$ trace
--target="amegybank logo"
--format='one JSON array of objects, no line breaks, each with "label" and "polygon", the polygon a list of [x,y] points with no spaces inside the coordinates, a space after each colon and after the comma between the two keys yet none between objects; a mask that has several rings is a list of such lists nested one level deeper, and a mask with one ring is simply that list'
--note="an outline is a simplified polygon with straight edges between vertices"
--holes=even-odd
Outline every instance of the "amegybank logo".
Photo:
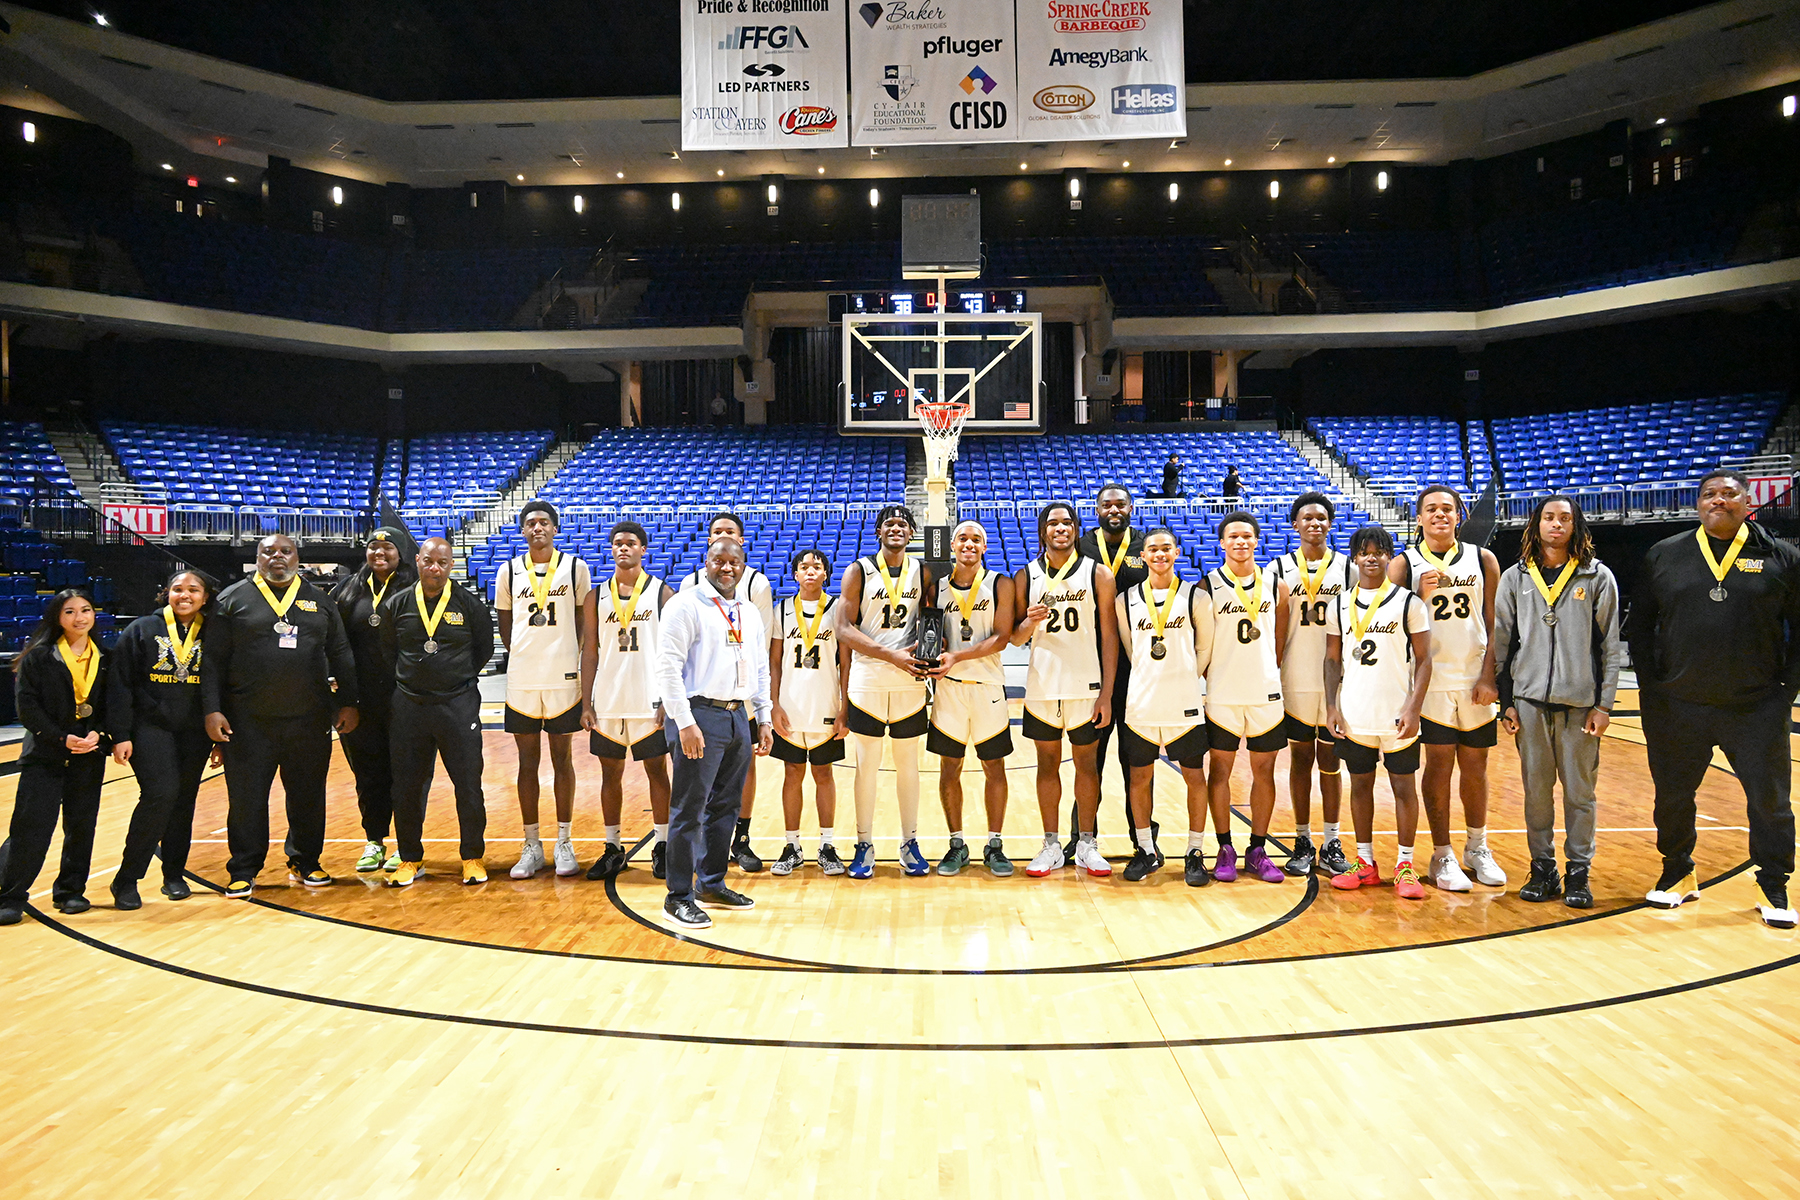
[{"label": "amegybank logo", "polygon": [[835,129],[839,118],[831,107],[807,105],[791,109],[781,115],[777,123],[782,133],[798,136],[808,136],[829,133]]},{"label": "amegybank logo", "polygon": [[1061,33],[1122,33],[1143,30],[1152,14],[1150,0],[1077,0],[1073,2],[1051,0],[1047,5],[1047,15],[1055,31]]},{"label": "amegybank logo", "polygon": [[1048,66],[1053,67],[1086,67],[1092,69],[1101,69],[1109,66],[1150,63],[1152,59],[1147,49],[1143,47],[1124,48],[1114,47],[1100,50],[1082,50],[1054,49],[1050,52]]},{"label": "amegybank logo", "polygon": [[1178,98],[1175,86],[1163,84],[1131,84],[1118,86],[1111,89],[1111,112],[1116,115],[1158,115],[1176,111]]},{"label": "amegybank logo", "polygon": [[1034,105],[1042,111],[1058,114],[1074,114],[1085,110],[1094,104],[1095,96],[1089,89],[1075,85],[1057,85],[1041,89],[1033,98]]}]

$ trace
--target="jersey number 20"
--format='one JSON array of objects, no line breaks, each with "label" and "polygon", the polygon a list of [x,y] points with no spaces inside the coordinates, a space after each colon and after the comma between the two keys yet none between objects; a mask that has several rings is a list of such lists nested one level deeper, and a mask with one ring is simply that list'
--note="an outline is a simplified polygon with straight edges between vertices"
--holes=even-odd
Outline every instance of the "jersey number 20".
[{"label": "jersey number 20", "polygon": [[1062,610],[1050,608],[1045,628],[1045,633],[1074,632],[1079,629],[1079,610],[1072,606]]}]

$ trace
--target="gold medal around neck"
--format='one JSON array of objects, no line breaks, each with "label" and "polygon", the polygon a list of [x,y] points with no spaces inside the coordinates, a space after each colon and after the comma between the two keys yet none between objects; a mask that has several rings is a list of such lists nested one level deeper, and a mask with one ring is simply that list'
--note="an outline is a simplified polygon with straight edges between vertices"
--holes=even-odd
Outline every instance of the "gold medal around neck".
[{"label": "gold medal around neck", "polygon": [[301,580],[298,575],[292,580],[279,601],[263,577],[259,572],[253,577],[255,585],[278,617],[272,628],[281,636],[286,637],[296,632],[298,628],[286,620],[286,616],[300,590]]},{"label": "gold medal around neck", "polygon": [[645,588],[649,578],[648,572],[639,569],[637,582],[624,602],[620,600],[616,575],[609,583],[608,589],[611,602],[622,631],[628,631],[635,617],[635,612],[638,600]]},{"label": "gold medal around neck", "polygon": [[1373,620],[1375,612],[1379,609],[1395,586],[1391,580],[1384,579],[1372,603],[1365,607],[1360,599],[1360,586],[1353,596],[1352,631],[1354,639],[1361,642]]},{"label": "gold medal around neck", "polygon": [[1296,550],[1295,556],[1300,572],[1302,585],[1309,602],[1316,601],[1318,592],[1323,585],[1335,556],[1335,552],[1326,546],[1325,553],[1318,561],[1317,572],[1310,570],[1303,551]]},{"label": "gold medal around neck", "polygon": [[528,618],[529,624],[537,626],[548,625],[548,608],[552,582],[563,558],[561,551],[553,549],[545,571],[539,572],[527,553],[522,558],[526,565],[534,600],[534,610]]},{"label": "gold medal around neck", "polygon": [[910,572],[913,561],[910,554],[903,554],[898,573],[890,577],[886,565],[878,555],[872,559],[888,597],[890,606],[897,610],[901,603],[904,582]]},{"label": "gold medal around neck", "polygon": [[1415,547],[1428,564],[1441,574],[1449,575],[1451,563],[1460,559],[1461,545],[1460,541],[1454,542],[1448,559],[1440,559],[1431,549],[1425,538],[1421,537]]},{"label": "gold medal around neck", "polygon": [[72,677],[76,718],[84,720],[91,716],[94,711],[88,699],[99,674],[100,658],[97,646],[89,637],[86,654],[79,658],[75,656],[65,635],[58,638],[57,649]]},{"label": "gold medal around neck", "polygon": [[1169,618],[1172,614],[1180,587],[1180,579],[1172,579],[1166,593],[1165,600],[1160,604],[1155,600],[1150,581],[1146,579],[1142,586],[1144,600],[1149,611],[1152,627],[1151,658],[1161,661],[1167,654],[1164,632]]},{"label": "gold medal around neck", "polygon": [[1096,544],[1101,562],[1116,576],[1128,555],[1133,532],[1129,524],[1123,532],[1120,544],[1116,556],[1108,552],[1104,533],[1097,531],[1095,536]]},{"label": "gold medal around neck", "polygon": [[818,634],[823,625],[823,621],[827,606],[826,598],[822,594],[818,600],[816,610],[809,622],[803,607],[804,602],[799,596],[795,597],[795,611],[796,623],[800,631],[803,653],[810,653],[817,639]]},{"label": "gold medal around neck", "polygon": [[451,585],[447,582],[438,600],[435,611],[428,611],[427,601],[422,582],[415,584],[414,592],[417,609],[426,634],[426,640],[423,645],[424,653],[435,654],[440,648],[435,638],[435,632],[447,609],[451,596]]},{"label": "gold medal around neck", "polygon": [[163,614],[169,639],[170,653],[174,663],[174,673],[178,681],[185,682],[191,674],[190,665],[200,629],[204,619],[202,614],[196,613],[191,621],[186,637],[182,638],[179,634],[178,626],[172,606],[165,606]]},{"label": "gold medal around neck", "polygon": [[1566,562],[1553,583],[1547,584],[1536,562],[1528,561],[1525,569],[1546,602],[1547,610],[1542,618],[1544,624],[1553,628],[1558,622],[1558,617],[1554,609],[1558,600],[1577,569],[1577,562],[1572,558]]},{"label": "gold medal around neck", "polygon": [[1723,584],[1726,575],[1736,560],[1747,539],[1749,527],[1748,523],[1740,525],[1723,560],[1715,558],[1704,526],[1697,527],[1695,533],[1700,550],[1715,579],[1715,585],[1709,592],[1709,597],[1715,602],[1723,602],[1729,594]]},{"label": "gold medal around neck", "polygon": [[385,580],[378,592],[375,586],[375,578],[372,573],[366,581],[372,595],[372,610],[367,622],[370,627],[379,627],[381,623],[380,607],[393,580],[393,573]]},{"label": "gold medal around neck", "polygon": [[1233,589],[1251,624],[1249,635],[1252,640],[1260,639],[1263,632],[1259,624],[1261,616],[1263,575],[1261,569],[1253,567],[1253,586],[1247,594],[1240,582],[1240,577],[1227,566],[1221,566],[1220,573],[1231,582]]},{"label": "gold medal around neck", "polygon": [[975,577],[970,587],[964,591],[958,591],[953,579],[947,581],[949,588],[961,614],[960,634],[965,643],[973,639],[972,615],[978,594],[988,575],[985,567],[978,567]]}]

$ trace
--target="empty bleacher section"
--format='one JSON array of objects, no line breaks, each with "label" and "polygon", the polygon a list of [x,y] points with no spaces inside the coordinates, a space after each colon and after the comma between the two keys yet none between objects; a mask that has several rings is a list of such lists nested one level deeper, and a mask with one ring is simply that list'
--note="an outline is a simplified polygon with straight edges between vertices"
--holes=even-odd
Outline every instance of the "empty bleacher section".
[{"label": "empty bleacher section", "polygon": [[378,327],[395,332],[421,332],[501,329],[516,326],[522,308],[544,282],[564,271],[572,273],[584,269],[595,253],[590,249],[563,247],[529,247],[521,248],[472,248],[452,250],[408,250],[395,253],[387,258],[384,318]]},{"label": "empty bleacher section", "polygon": [[389,445],[382,472],[382,490],[393,505],[400,509],[415,537],[440,535],[457,527],[475,513],[492,505],[550,445],[554,437],[550,430],[498,432],[462,432],[418,437]]},{"label": "empty bleacher section", "polygon": [[[90,578],[86,565],[37,531],[19,528],[12,518],[0,518],[0,654],[18,650],[39,622],[50,593],[68,587],[84,587],[100,610],[96,617],[96,635],[108,645],[116,623],[113,614],[103,610],[113,600],[110,580]],[[9,694],[1,710],[10,711],[10,687],[6,689]]]},{"label": "empty bleacher section", "polygon": [[76,491],[67,469],[39,422],[0,421],[0,506],[21,506],[37,499],[72,496]]},{"label": "empty bleacher section", "polygon": [[248,517],[240,532],[279,528],[305,536],[351,538],[368,507],[379,442],[371,437],[119,422],[101,426],[128,478],[147,497],[167,497],[172,530],[187,536],[229,536]]},{"label": "empty bleacher section", "polygon": [[[602,571],[610,562],[605,540],[612,525],[625,517],[643,522],[651,534],[650,568],[659,573],[684,573],[700,565],[709,515],[725,507],[738,512],[745,522],[749,562],[770,575],[780,595],[793,591],[786,558],[803,545],[817,545],[833,557],[835,587],[849,561],[872,546],[871,524],[875,509],[905,496],[905,443],[889,438],[841,438],[832,429],[808,428],[759,430],[603,430],[538,493],[562,510],[562,543]],[[524,549],[517,529],[506,529],[470,553],[469,570],[490,593],[498,565]]]},{"label": "empty bleacher section", "polygon": [[1403,512],[1410,513],[1414,495],[1425,483],[1448,483],[1471,498],[1485,488],[1492,474],[1484,433],[1476,425],[1466,468],[1464,452],[1464,432],[1459,422],[1441,417],[1405,416],[1356,417],[1317,417],[1306,422],[1310,432],[1355,471],[1373,490],[1394,501]]}]

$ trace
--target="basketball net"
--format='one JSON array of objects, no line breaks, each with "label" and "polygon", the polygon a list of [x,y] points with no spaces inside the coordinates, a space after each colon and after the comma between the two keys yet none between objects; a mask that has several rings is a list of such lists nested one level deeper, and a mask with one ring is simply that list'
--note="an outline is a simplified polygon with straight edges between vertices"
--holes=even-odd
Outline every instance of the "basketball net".
[{"label": "basketball net", "polygon": [[928,524],[945,524],[948,520],[947,495],[950,463],[956,460],[961,429],[970,412],[970,405],[960,401],[930,401],[917,404],[916,410],[922,426],[927,463],[926,477],[927,507],[926,520]]}]

